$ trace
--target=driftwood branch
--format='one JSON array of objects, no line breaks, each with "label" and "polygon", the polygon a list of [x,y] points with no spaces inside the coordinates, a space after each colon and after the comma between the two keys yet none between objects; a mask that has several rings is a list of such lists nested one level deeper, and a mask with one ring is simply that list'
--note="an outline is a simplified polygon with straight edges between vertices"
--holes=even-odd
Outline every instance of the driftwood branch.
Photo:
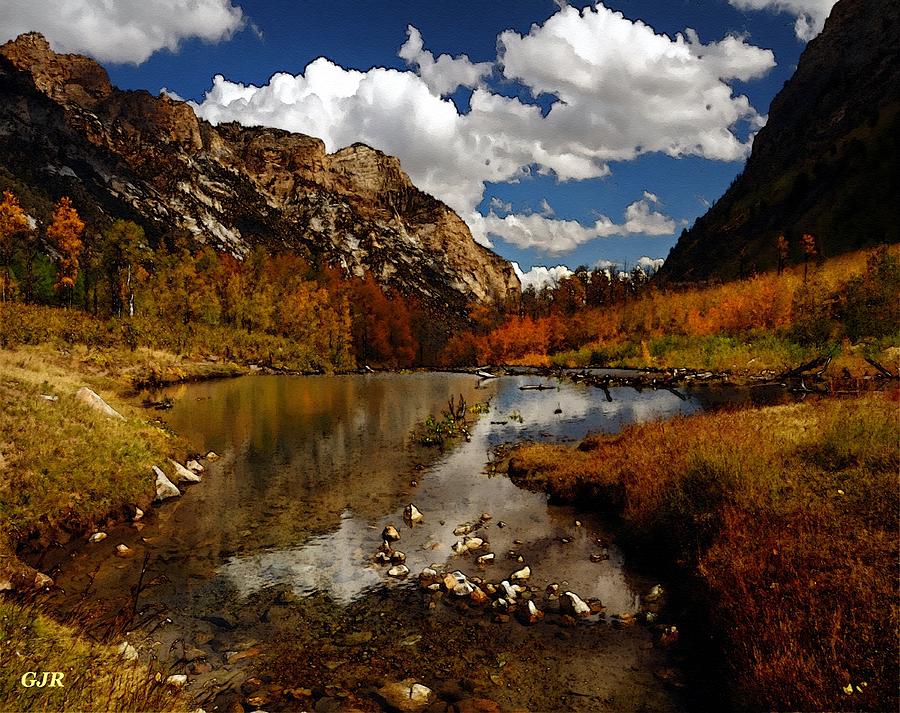
[{"label": "driftwood branch", "polygon": [[873,359],[866,357],[865,360],[868,363],[881,373],[884,377],[892,379],[900,378],[900,375],[896,375],[883,366],[879,363]]}]

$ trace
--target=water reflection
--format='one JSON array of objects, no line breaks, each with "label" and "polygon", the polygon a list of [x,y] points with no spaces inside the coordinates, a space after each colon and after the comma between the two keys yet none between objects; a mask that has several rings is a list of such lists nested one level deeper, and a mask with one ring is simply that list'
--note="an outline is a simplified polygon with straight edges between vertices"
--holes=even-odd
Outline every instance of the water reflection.
[{"label": "water reflection", "polygon": [[[535,380],[528,377],[510,377],[482,383],[469,376],[423,374],[406,376],[293,379],[261,377],[183,389],[171,419],[175,428],[225,455],[220,486],[181,503],[175,520],[198,522],[201,530],[222,531],[222,540],[255,520],[255,528],[241,538],[244,552],[226,553],[215,574],[244,597],[270,585],[289,585],[300,595],[322,590],[345,604],[375,587],[396,585],[371,561],[383,526],[392,522],[404,533],[397,548],[404,552],[413,575],[428,565],[459,569],[499,581],[521,565],[507,553],[521,554],[531,564],[537,586],[562,581],[585,596],[597,596],[617,611],[633,611],[637,605],[637,594],[628,586],[620,553],[613,547],[606,562],[590,562],[590,555],[605,548],[603,524],[572,509],[548,506],[545,496],[520,490],[503,477],[488,477],[482,472],[492,447],[502,442],[525,439],[579,438],[594,430],[616,431],[626,424],[700,409],[697,399],[682,400],[670,393],[616,388],[612,404],[596,389],[562,382],[545,391],[519,389]],[[406,483],[413,462],[408,447],[409,433],[426,415],[440,410],[448,395],[462,393],[469,403],[491,399],[491,409],[471,430],[471,441],[457,444],[415,476],[420,484],[411,490]],[[453,529],[459,524],[476,521],[484,511],[494,516],[480,534],[498,557],[481,573],[472,556],[459,557],[452,553]],[[425,514],[425,522],[413,530],[402,528],[402,509],[409,499]],[[299,518],[309,524],[312,536],[300,537],[286,524]],[[191,399],[203,398],[202,411],[191,406]],[[318,524],[326,524],[327,532],[316,532]],[[576,516],[584,526],[575,528]]]}]

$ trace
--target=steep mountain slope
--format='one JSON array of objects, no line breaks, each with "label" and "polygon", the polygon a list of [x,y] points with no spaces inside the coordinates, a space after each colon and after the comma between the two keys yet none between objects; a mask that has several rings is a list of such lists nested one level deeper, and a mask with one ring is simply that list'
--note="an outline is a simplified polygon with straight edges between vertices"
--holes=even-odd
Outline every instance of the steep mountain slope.
[{"label": "steep mountain slope", "polygon": [[827,256],[886,242],[900,242],[900,13],[898,0],[840,0],[835,6],[822,34],[810,43],[801,56],[796,72],[772,102],[767,124],[758,134],[745,169],[721,199],[680,238],[657,277],[662,284],[714,279],[732,279],[753,271],[772,268],[778,263],[777,237],[783,233],[790,243],[789,263],[803,259],[800,239],[805,232],[816,236],[818,251]]},{"label": "steep mountain slope", "polygon": [[178,230],[190,232],[196,240],[241,257],[257,244],[273,249],[291,249],[359,275],[368,268],[379,282],[419,296],[430,305],[461,315],[469,302],[498,303],[518,294],[519,284],[510,263],[474,242],[465,223],[444,204],[414,187],[396,159],[360,143],[327,155],[322,140],[267,128],[248,128],[233,124],[215,127],[197,118],[189,105],[145,92],[122,92],[111,85],[104,69],[87,57],[55,54],[41,35],[31,33],[0,47],[0,182],[20,186],[52,200],[66,193],[90,220],[100,222],[111,217],[127,217],[141,224],[155,242]]}]

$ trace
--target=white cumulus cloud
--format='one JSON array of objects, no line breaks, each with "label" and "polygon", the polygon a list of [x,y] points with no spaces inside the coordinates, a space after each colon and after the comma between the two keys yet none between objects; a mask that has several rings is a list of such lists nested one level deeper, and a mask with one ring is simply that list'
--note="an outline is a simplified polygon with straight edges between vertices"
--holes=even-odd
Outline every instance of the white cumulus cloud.
[{"label": "white cumulus cloud", "polygon": [[[564,252],[596,236],[645,231],[659,235],[668,225],[649,204],[636,206],[623,227],[604,219],[587,228],[574,221],[553,221],[549,215],[482,216],[475,208],[483,199],[485,184],[519,181],[533,174],[553,175],[560,181],[596,178],[609,174],[608,161],[632,159],[647,152],[662,152],[671,156],[695,155],[720,160],[744,159],[751,143],[739,139],[734,130],[743,121],[756,128],[762,120],[744,95],[733,95],[729,80],[758,78],[774,66],[774,54],[732,36],[704,45],[693,31],[670,38],[599,4],[580,10],[566,6],[524,36],[508,30],[499,36],[497,60],[490,65],[426,51],[420,32],[411,26],[399,54],[413,70],[388,69],[348,70],[323,57],[311,62],[300,75],[276,74],[263,86],[243,85],[218,76],[195,111],[214,123],[234,120],[249,125],[265,125],[321,137],[330,152],[359,141],[397,156],[416,185],[447,203],[467,221],[476,239],[487,245],[489,231],[519,245],[546,246],[548,253]],[[556,98],[545,114],[538,105],[494,92],[489,83],[497,78]],[[473,88],[468,112],[462,113],[446,95],[461,85]]]},{"label": "white cumulus cloud", "polygon": [[805,42],[812,39],[822,31],[824,24],[837,0],[729,0],[731,5],[741,10],[768,10],[788,13],[795,17],[795,31],[797,38]]},{"label": "white cumulus cloud", "polygon": [[14,0],[3,4],[3,10],[0,14],[0,41],[12,39],[24,32],[40,31],[56,51],[88,54],[102,62],[141,64],[159,49],[177,50],[181,40],[197,38],[210,42],[226,40],[246,25],[246,19],[241,8],[227,0]]},{"label": "white cumulus cloud", "polygon": [[532,267],[528,272],[523,272],[517,262],[511,262],[512,266],[520,281],[522,290],[532,287],[537,290],[541,290],[544,286],[555,287],[561,279],[573,275],[573,271],[564,265],[558,265],[554,267],[536,266]]},{"label": "white cumulus cloud", "polygon": [[616,223],[608,217],[600,215],[592,225],[585,225],[575,220],[555,219],[553,210],[545,198],[542,202],[542,213],[518,213],[499,216],[491,209],[486,217],[476,212],[468,217],[475,235],[497,237],[521,249],[533,249],[549,255],[560,255],[571,251],[579,246],[596,238],[637,234],[656,236],[674,234],[676,221],[653,208],[660,202],[655,194],[645,191],[642,198],[628,205],[622,223]]},{"label": "white cumulus cloud", "polygon": [[401,47],[398,54],[410,66],[416,68],[417,72],[432,92],[439,96],[451,94],[460,87],[475,88],[484,77],[491,74],[493,66],[491,62],[472,63],[466,55],[454,58],[444,53],[435,59],[433,53],[424,49],[424,44],[420,31],[411,25],[407,29],[408,39]]}]

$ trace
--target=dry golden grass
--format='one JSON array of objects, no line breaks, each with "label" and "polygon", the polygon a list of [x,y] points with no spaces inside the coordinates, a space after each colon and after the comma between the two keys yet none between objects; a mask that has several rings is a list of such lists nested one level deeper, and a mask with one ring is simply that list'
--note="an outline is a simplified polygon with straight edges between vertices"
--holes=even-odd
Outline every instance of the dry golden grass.
[{"label": "dry golden grass", "polygon": [[743,709],[896,710],[898,658],[898,470],[900,466],[900,428],[895,393],[702,415],[636,426],[616,436],[589,437],[577,447],[529,445],[516,450],[509,464],[512,477],[564,499],[594,497],[619,512],[630,541],[681,565],[700,585],[693,597],[707,609],[708,623],[724,643],[731,679],[731,703]]},{"label": "dry golden grass", "polygon": [[[188,696],[164,684],[168,671],[160,671],[160,681],[156,677],[157,672],[142,664],[125,661],[114,647],[89,640],[79,635],[71,628],[52,621],[32,607],[17,605],[0,599],[0,696],[0,711],[185,711],[190,710]],[[62,687],[25,687],[21,685],[21,675],[28,671],[54,671],[63,673]]]}]

